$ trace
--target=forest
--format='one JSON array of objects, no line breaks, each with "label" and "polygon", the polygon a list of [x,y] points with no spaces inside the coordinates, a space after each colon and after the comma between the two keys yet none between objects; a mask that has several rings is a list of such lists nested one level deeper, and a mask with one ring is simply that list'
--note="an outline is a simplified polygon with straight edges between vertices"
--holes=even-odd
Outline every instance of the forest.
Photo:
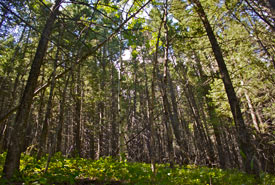
[{"label": "forest", "polygon": [[275,184],[275,0],[269,0],[19,0],[0,0],[0,180],[0,184],[162,184]]}]

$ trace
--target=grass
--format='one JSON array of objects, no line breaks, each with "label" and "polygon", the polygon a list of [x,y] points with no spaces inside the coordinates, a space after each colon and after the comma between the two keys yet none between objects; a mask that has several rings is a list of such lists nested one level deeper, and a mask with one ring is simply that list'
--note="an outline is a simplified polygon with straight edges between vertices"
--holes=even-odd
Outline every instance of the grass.
[{"label": "grass", "polygon": [[[53,156],[47,172],[45,174],[45,169],[47,158],[46,156],[38,160],[31,156],[23,154],[22,153],[20,169],[22,174],[13,180],[25,184],[104,184],[120,184],[143,185],[153,184],[162,185],[208,185],[250,185],[257,184],[270,185],[275,184],[275,177],[268,174],[261,174],[259,179],[255,178],[255,177],[236,170],[225,170],[214,168],[201,167],[192,165],[188,165],[183,167],[176,166],[175,168],[171,169],[168,164],[157,164],[157,171],[155,175],[151,172],[150,164],[140,163],[134,163],[125,161],[119,161],[110,157],[101,158],[98,160],[92,160],[80,158],[65,158],[59,152]],[[5,157],[5,153],[0,155],[0,170],[2,174],[2,171]],[[2,181],[1,184],[6,183]]]}]

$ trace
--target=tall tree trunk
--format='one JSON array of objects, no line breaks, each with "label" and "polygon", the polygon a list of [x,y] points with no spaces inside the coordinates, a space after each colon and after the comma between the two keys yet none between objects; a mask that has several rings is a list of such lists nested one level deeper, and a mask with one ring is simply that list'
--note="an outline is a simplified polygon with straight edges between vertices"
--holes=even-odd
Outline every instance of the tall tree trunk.
[{"label": "tall tree trunk", "polygon": [[206,160],[206,161],[204,162],[209,164],[209,161],[213,161],[212,157],[214,157],[209,150],[208,146],[207,145],[207,139],[206,135],[201,119],[201,117],[197,103],[194,95],[193,88],[189,83],[188,80],[186,84],[186,89],[184,89],[187,100],[190,107],[191,112],[195,121],[194,128],[195,126],[194,132],[195,130],[195,137],[196,135],[198,136],[194,138],[197,144],[197,149],[202,152],[202,154]]},{"label": "tall tree trunk", "polygon": [[[4,99],[5,97],[3,95],[3,99],[1,101],[0,112],[3,112],[3,108],[2,110],[3,105],[9,108],[10,110],[17,100],[17,93],[20,92],[20,91],[18,86],[20,77],[22,77],[23,76],[21,70],[20,70],[22,67],[22,63],[20,63],[17,72],[16,77],[13,84],[13,88],[11,94],[9,106],[6,106],[4,103]],[[7,141],[8,140],[9,130],[7,126],[8,120],[5,124],[5,122],[1,124],[1,121],[0,124],[1,128],[6,128],[3,130],[1,137],[0,135],[0,153],[2,153],[1,151],[6,150],[7,148],[7,144],[8,142],[6,141],[5,144],[3,143],[6,139]],[[22,52],[20,52],[21,54],[19,59],[17,60],[20,60],[24,59],[25,56],[27,51],[29,38],[30,34],[31,31],[29,29],[27,36],[24,46],[24,48]],[[19,41],[19,42],[15,50],[19,50],[17,52],[15,51],[14,54],[14,55],[11,61],[13,63],[16,58],[16,54],[17,56],[20,49],[20,47],[19,43],[21,43],[21,39],[23,39],[23,34],[24,36],[25,32],[26,27],[25,26],[22,32]],[[2,90],[3,80],[0,86]],[[12,119],[13,118],[9,119],[12,120]]]},{"label": "tall tree trunk", "polygon": [[167,19],[168,13],[168,4],[167,0],[166,0],[164,4],[164,17],[163,21],[165,38],[164,60],[164,73],[160,80],[161,80],[160,87],[162,91],[161,90],[164,112],[164,123],[166,128],[167,142],[168,155],[170,164],[170,168],[174,166],[174,158],[173,139],[172,132],[170,123],[174,124],[174,120],[172,116],[170,103],[169,102],[167,90],[168,80],[168,69],[169,71],[168,65],[169,61],[168,57],[169,53],[169,44]]},{"label": "tall tree trunk", "polygon": [[[247,89],[244,89],[244,94],[247,101],[247,104],[249,109],[249,113],[250,113],[253,125],[257,132],[261,131],[260,130],[259,125],[257,119],[257,118],[252,102],[248,93]],[[245,82],[241,81],[241,84],[244,85],[244,83]]]},{"label": "tall tree trunk", "polygon": [[[35,128],[36,130],[36,134],[34,135],[39,136],[40,132],[42,129],[43,124],[43,120],[45,104],[45,92],[47,91],[43,90],[40,94],[39,99],[39,103],[37,119],[37,127]],[[45,68],[46,67],[42,66],[41,82],[44,83],[45,79]],[[33,142],[37,144],[37,149],[39,149],[39,137],[36,138],[35,137]]]},{"label": "tall tree trunk", "polygon": [[218,64],[220,72],[224,85],[229,102],[231,110],[234,120],[237,131],[240,150],[242,154],[246,172],[250,173],[254,173],[259,174],[260,167],[255,156],[256,155],[254,147],[252,143],[250,134],[248,130],[245,125],[243,118],[238,100],[230,77],[223,57],[221,49],[214,34],[213,30],[209,22],[206,14],[199,0],[191,0],[196,6],[196,10],[204,26],[206,31],[214,53],[215,58]]},{"label": "tall tree trunk", "polygon": [[[218,153],[220,167],[222,168],[226,168],[226,164],[227,158],[223,150],[223,142],[222,144],[219,128],[218,117],[216,113],[212,98],[209,95],[211,88],[208,82],[207,75],[206,77],[205,73],[202,68],[201,61],[199,57],[196,52],[197,51],[193,51],[195,58],[196,64],[198,71],[198,75],[201,81],[201,85],[202,91],[203,99],[206,104],[210,123],[213,128],[214,134],[216,140]],[[212,147],[210,148],[211,152],[211,155],[214,155],[214,151],[210,137],[209,130],[207,133],[209,142]],[[211,74],[213,79],[214,74],[212,73]],[[207,123],[205,123],[206,128],[207,127]],[[201,106],[203,110],[203,105],[201,105]]]},{"label": "tall tree trunk", "polygon": [[81,128],[81,73],[81,65],[78,65],[77,71],[76,88],[76,92],[74,100],[75,100],[75,112],[73,128],[74,134],[74,143],[75,149],[74,147],[75,153],[73,154],[80,156],[81,158],[81,138],[80,134]]},{"label": "tall tree trunk", "polygon": [[[11,106],[13,102],[13,98],[9,96],[10,89],[11,85],[9,85],[10,80],[11,78],[10,76],[13,69],[11,68],[13,67],[9,67],[5,70],[4,71],[5,73],[3,78],[0,82],[0,88],[2,91],[7,93],[0,93],[1,103],[0,108],[0,112],[2,112],[6,111],[5,109],[10,107]],[[26,28],[27,26],[25,25],[21,33],[21,35],[11,58],[9,62],[11,66],[15,66],[14,62],[16,61],[14,60],[18,60],[18,55],[20,52],[22,47],[21,44],[25,35]],[[11,101],[9,102],[6,101],[10,98],[11,98]],[[26,45],[24,51],[25,52],[26,52]],[[19,72],[17,76],[21,74]],[[23,53],[24,57],[25,55],[25,53]],[[13,93],[10,94],[13,95]],[[22,56],[21,59],[23,58]]]},{"label": "tall tree trunk", "polygon": [[[154,173],[155,169],[155,155],[156,157],[155,148],[155,131],[153,125],[153,118],[150,117],[153,116],[153,110],[150,110],[154,107],[151,104],[150,96],[148,78],[146,67],[143,61],[144,76],[145,80],[145,111],[144,115],[146,123],[145,126],[148,127],[149,135],[147,142],[145,141],[147,144],[148,152],[148,156],[151,163],[152,170]],[[152,80],[153,82],[153,79]]]},{"label": "tall tree trunk", "polygon": [[[173,82],[169,73],[168,71],[168,81],[171,98],[173,112],[172,115],[172,124],[173,132],[175,136],[177,143],[180,147],[181,153],[184,155],[181,157],[185,158],[184,162],[188,163],[189,159],[188,155],[187,139],[185,130],[181,131],[180,128],[180,122],[177,103]],[[183,119],[185,123],[185,119],[183,117]]]},{"label": "tall tree trunk", "polygon": [[115,74],[116,70],[115,66],[112,66],[112,70],[111,85],[112,86],[111,89],[112,93],[111,94],[112,99],[111,102],[112,106],[111,107],[111,115],[112,119],[111,124],[111,154],[114,158],[117,154],[117,126],[116,122],[117,122],[116,106],[117,102],[116,95],[116,88],[115,83],[116,85],[115,78]]},{"label": "tall tree trunk", "polygon": [[207,163],[209,164],[209,160],[210,161],[214,160],[211,158],[214,157],[211,153],[211,152],[207,146],[207,139],[204,128],[202,123],[201,118],[200,112],[196,101],[195,95],[193,91],[193,87],[190,83],[187,77],[187,70],[185,70],[183,65],[180,65],[182,72],[180,75],[182,75],[183,85],[184,85],[183,90],[184,93],[186,97],[192,117],[194,120],[194,126],[193,124],[194,130],[194,144],[195,148],[197,151],[197,153],[200,153],[200,156],[196,156],[197,158],[200,157]]},{"label": "tall tree trunk", "polygon": [[89,138],[90,152],[90,157],[93,161],[95,158],[95,140],[94,135],[95,135],[93,127],[92,130],[91,128],[89,132],[90,136]]},{"label": "tall tree trunk", "polygon": [[24,146],[25,141],[27,122],[36,86],[38,77],[40,72],[40,68],[43,62],[43,59],[46,53],[48,43],[50,34],[51,34],[54,22],[58,13],[59,6],[61,5],[62,0],[56,0],[55,5],[54,5],[49,17],[47,20],[42,33],[36,52],[31,68],[26,86],[24,91],[23,96],[20,101],[20,104],[16,116],[11,141],[8,147],[8,150],[3,170],[3,179],[11,179],[13,175],[19,172],[20,159],[20,155],[23,149],[23,144]]},{"label": "tall tree trunk", "polygon": [[56,140],[57,138],[56,152],[61,152],[62,150],[62,142],[63,136],[62,138],[62,133],[64,122],[64,118],[65,104],[67,92],[68,82],[69,84],[70,75],[68,75],[66,80],[66,77],[65,79],[65,83],[64,88],[61,94],[62,97],[61,98],[59,106],[59,114],[57,130],[57,136]]},{"label": "tall tree trunk", "polygon": [[120,38],[119,51],[119,61],[118,78],[118,100],[117,98],[118,106],[118,116],[119,134],[119,147],[120,159],[121,159],[128,154],[126,154],[127,151],[125,143],[125,124],[123,118],[121,106],[122,104],[122,93],[121,89],[122,79],[123,66],[122,55],[122,46],[123,48],[122,42],[122,38]]},{"label": "tall tree trunk", "polygon": [[[154,111],[155,105],[154,107],[155,101],[155,80],[157,79],[158,69],[158,57],[159,43],[161,34],[161,30],[164,20],[164,15],[163,15],[161,24],[159,26],[157,41],[156,46],[156,51],[153,60],[153,67],[151,85],[151,92],[152,93],[149,93],[147,77],[146,80],[146,91],[147,107],[148,105],[147,111],[148,109],[147,115],[149,123],[148,124],[148,129],[150,134],[149,145],[149,151],[151,166],[152,171],[155,175],[156,171],[156,164],[155,166],[156,160],[156,153],[155,155],[156,147],[156,129],[154,123]],[[150,99],[150,94],[151,94],[151,98]]]},{"label": "tall tree trunk", "polygon": [[53,96],[55,85],[55,76],[56,72],[57,64],[59,54],[59,50],[57,47],[56,57],[54,63],[51,83],[50,92],[47,104],[46,115],[45,113],[44,121],[42,127],[42,133],[41,133],[39,142],[37,158],[39,159],[44,152],[45,152],[47,139],[49,127],[49,120],[51,115],[52,103]]}]

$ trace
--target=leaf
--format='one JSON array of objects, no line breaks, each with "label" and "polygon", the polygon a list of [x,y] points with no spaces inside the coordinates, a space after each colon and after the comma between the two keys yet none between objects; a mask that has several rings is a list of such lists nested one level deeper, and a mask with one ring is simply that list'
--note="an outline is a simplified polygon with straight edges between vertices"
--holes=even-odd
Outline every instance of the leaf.
[{"label": "leaf", "polygon": [[240,149],[240,154],[244,160],[245,158],[246,160],[246,156],[244,152]]}]

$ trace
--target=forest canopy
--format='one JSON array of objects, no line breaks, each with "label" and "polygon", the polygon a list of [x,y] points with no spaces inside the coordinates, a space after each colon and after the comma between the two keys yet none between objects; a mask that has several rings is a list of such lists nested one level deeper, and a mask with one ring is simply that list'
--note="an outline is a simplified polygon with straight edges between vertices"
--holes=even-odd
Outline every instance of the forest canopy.
[{"label": "forest canopy", "polygon": [[48,161],[57,153],[64,157],[80,157],[94,160],[109,156],[134,162],[150,163],[153,174],[159,164],[166,163],[172,168],[176,165],[194,165],[241,170],[250,174],[275,173],[275,58],[275,6],[272,0],[138,0],[123,1],[98,0],[1,0],[0,6],[0,154],[4,156],[2,179],[9,179],[20,172],[20,162],[21,154],[32,156],[37,160],[48,157]]}]

